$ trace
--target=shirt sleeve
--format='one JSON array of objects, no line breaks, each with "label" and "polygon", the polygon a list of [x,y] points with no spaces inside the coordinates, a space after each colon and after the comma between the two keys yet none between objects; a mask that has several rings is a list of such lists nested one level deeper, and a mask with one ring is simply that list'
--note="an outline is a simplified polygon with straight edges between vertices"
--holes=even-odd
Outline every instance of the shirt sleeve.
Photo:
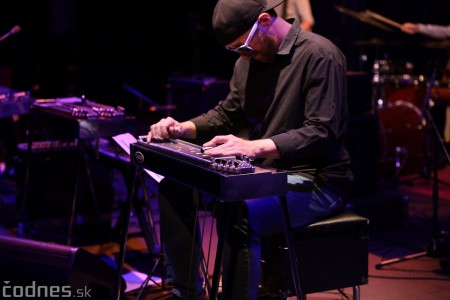
[{"label": "shirt sleeve", "polygon": [[424,35],[439,39],[445,39],[450,37],[450,25],[446,26],[430,24],[419,24],[419,32]]}]

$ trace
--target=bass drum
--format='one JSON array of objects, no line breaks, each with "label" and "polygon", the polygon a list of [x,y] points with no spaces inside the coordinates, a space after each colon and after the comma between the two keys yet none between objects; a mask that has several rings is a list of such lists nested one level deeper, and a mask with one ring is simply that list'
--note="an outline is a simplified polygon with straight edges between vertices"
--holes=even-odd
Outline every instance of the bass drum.
[{"label": "bass drum", "polygon": [[379,122],[380,152],[380,157],[379,161],[380,169],[380,173],[386,175],[411,173],[420,170],[424,163],[428,149],[425,139],[426,119],[422,116],[422,112],[411,102],[402,100],[399,100],[386,107],[378,109]]},{"label": "bass drum", "polygon": [[418,107],[422,107],[423,102],[426,92],[426,86],[427,82],[424,76],[413,76],[406,74],[402,75],[388,75],[384,76],[385,97],[388,103],[394,103],[400,100],[406,101],[412,103]]}]

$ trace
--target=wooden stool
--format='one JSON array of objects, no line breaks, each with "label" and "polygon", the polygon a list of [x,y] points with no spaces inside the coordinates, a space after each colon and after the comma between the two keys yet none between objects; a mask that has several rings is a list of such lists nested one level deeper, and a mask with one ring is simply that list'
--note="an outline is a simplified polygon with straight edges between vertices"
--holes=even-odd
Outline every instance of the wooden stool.
[{"label": "wooden stool", "polygon": [[[304,300],[307,294],[349,287],[353,287],[353,300],[360,300],[360,285],[368,284],[368,238],[369,220],[348,210],[337,215],[293,231],[293,236],[297,258],[301,290]],[[286,245],[283,235],[271,238],[267,246],[264,241],[262,256],[263,266],[263,273],[262,292],[279,298],[286,299],[293,295],[294,289]]]}]

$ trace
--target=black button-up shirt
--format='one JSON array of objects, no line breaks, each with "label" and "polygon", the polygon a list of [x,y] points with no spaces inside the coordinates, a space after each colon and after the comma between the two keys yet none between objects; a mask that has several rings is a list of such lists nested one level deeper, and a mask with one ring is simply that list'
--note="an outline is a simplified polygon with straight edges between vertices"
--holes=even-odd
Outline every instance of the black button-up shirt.
[{"label": "black button-up shirt", "polygon": [[294,21],[288,34],[281,45],[274,63],[261,63],[252,59],[245,60],[240,57],[235,63],[233,76],[230,81],[230,91],[227,97],[214,108],[206,113],[190,120],[195,124],[199,141],[205,141],[217,135],[246,133],[245,137],[251,140],[268,138],[273,140],[282,158],[276,160],[268,159],[262,161],[263,164],[287,170],[311,178],[319,178],[326,182],[334,183],[344,187],[352,178],[349,155],[345,147],[345,140],[348,115],[347,101],[346,60],[341,51],[327,39],[314,33],[300,29],[298,21]]}]

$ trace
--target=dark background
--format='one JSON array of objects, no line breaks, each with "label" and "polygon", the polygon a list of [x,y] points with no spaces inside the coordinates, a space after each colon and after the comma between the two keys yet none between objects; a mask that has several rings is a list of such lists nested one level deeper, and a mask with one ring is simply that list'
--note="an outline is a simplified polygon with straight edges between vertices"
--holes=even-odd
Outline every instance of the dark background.
[{"label": "dark background", "polygon": [[[227,52],[217,42],[211,29],[210,21],[216,0],[139,1],[135,0],[121,1],[50,0],[28,1],[2,1],[0,21],[0,34],[5,34],[17,23],[23,30],[0,43],[0,66],[9,71],[7,80],[12,88],[31,91],[34,96],[42,98],[86,95],[90,100],[115,105],[122,105],[132,113],[136,108],[137,98],[122,87],[125,82],[156,102],[166,103],[168,77],[172,76],[229,78],[237,54]],[[446,62],[447,50],[425,48],[422,44],[433,39],[420,36],[407,36],[394,27],[394,32],[388,32],[335,10],[336,4],[359,12],[368,9],[401,23],[406,21],[442,24],[450,24],[448,3],[441,0],[414,1],[398,0],[352,0],[348,1],[310,0],[316,23],[313,31],[331,39],[347,56],[349,70],[370,72],[375,59],[388,59],[401,65],[408,61],[414,64],[414,73],[429,76],[434,66],[441,67]],[[358,46],[357,41],[366,41],[379,38],[385,44]]]}]

